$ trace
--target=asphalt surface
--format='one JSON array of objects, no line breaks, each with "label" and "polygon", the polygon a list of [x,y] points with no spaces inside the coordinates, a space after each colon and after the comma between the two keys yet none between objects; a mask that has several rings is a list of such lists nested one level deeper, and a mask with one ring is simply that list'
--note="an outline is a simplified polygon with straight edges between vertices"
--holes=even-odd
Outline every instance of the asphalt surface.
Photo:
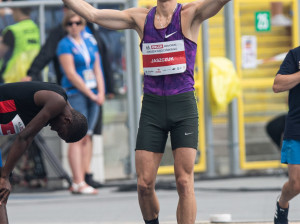
[{"label": "asphalt surface", "polygon": [[[61,190],[46,192],[34,192],[18,193],[12,192],[7,207],[10,224],[122,224],[132,224],[143,223],[139,207],[134,179],[131,181],[122,181],[107,185],[99,189],[99,195],[93,196],[72,195],[66,190]],[[287,179],[286,175],[282,174],[275,176],[265,176],[232,178],[208,180],[196,180],[195,185],[195,191],[197,202],[197,216],[196,223],[211,223],[211,217],[220,214],[224,215],[231,218],[230,223],[272,223],[275,209],[275,202],[280,192],[282,186]],[[176,217],[175,213],[178,199],[177,192],[173,181],[160,178],[157,184],[157,193],[160,203],[160,224],[176,224]],[[289,217],[290,223],[300,223],[300,195],[290,202],[290,206]]]}]

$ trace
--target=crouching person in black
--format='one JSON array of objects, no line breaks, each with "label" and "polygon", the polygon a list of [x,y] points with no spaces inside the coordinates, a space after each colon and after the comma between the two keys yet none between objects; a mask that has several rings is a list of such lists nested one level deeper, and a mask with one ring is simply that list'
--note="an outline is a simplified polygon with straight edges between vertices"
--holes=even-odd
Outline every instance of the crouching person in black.
[{"label": "crouching person in black", "polygon": [[36,82],[19,82],[0,85],[0,135],[18,134],[14,142],[10,147],[6,161],[0,172],[0,224],[8,224],[8,219],[6,209],[6,204],[11,190],[11,186],[9,180],[9,176],[21,156],[29,147],[35,137],[43,127],[50,125],[52,131],[56,131],[61,139],[69,143],[78,141],[86,135],[87,129],[87,120],[82,114],[72,108],[68,102],[66,93],[60,86],[52,83]]}]

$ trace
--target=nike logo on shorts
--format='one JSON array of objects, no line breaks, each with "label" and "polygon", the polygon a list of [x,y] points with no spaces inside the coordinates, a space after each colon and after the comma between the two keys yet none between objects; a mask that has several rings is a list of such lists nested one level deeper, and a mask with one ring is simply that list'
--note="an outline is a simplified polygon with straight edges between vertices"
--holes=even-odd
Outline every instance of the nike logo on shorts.
[{"label": "nike logo on shorts", "polygon": [[192,133],[187,133],[185,132],[186,137],[188,135],[194,134]]}]

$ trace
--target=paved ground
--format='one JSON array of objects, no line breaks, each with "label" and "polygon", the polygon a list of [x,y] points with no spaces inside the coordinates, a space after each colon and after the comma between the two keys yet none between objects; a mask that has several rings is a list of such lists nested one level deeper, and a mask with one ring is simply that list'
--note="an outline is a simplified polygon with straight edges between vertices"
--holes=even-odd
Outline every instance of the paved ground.
[{"label": "paved ground", "polygon": [[[9,220],[11,224],[122,224],[132,224],[143,223],[138,204],[136,190],[135,192],[134,181],[130,183],[126,182],[122,182],[101,188],[99,196],[76,196],[72,195],[66,190],[41,193],[12,193],[8,205]],[[196,181],[195,185],[195,189],[197,201],[197,223],[209,223],[212,215],[217,214],[231,214],[232,223],[272,223],[275,207],[276,197],[279,195],[281,187],[288,178],[284,175],[278,176],[268,176],[211,180]],[[161,207],[160,218],[161,224],[172,224],[176,223],[175,213],[178,199],[176,190],[173,183],[159,181],[157,191]],[[291,201],[290,206],[290,223],[300,223],[300,196]]]}]

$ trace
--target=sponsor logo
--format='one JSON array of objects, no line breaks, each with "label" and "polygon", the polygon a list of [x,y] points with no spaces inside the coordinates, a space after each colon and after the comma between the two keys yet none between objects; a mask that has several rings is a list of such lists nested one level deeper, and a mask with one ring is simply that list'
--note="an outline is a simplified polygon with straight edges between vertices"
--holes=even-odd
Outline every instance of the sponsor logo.
[{"label": "sponsor logo", "polygon": [[162,49],[163,48],[163,44],[158,44],[160,45],[151,45],[151,49]]},{"label": "sponsor logo", "polygon": [[186,137],[188,135],[194,134],[192,133],[194,132],[189,133],[185,132]]},{"label": "sponsor logo", "polygon": [[160,74],[161,72],[162,71],[158,68],[155,72],[155,73]]},{"label": "sponsor logo", "polygon": [[178,32],[176,31],[172,33],[167,35],[166,33],[165,37],[166,39],[170,37],[176,33]]},{"label": "sponsor logo", "polygon": [[17,123],[18,131],[19,132],[23,131],[25,127],[23,123],[21,122],[19,122]]}]

